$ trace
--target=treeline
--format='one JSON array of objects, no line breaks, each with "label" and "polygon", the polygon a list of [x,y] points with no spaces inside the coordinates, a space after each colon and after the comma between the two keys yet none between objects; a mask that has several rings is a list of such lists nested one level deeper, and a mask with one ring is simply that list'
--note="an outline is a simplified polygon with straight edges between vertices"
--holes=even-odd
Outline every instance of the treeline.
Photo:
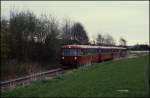
[{"label": "treeline", "polygon": [[1,57],[2,63],[5,63],[11,60],[14,60],[18,62],[50,62],[58,62],[58,61],[60,57],[60,48],[62,45],[75,43],[78,44],[89,44],[89,39],[87,35],[86,31],[81,23],[77,22],[73,22],[69,19],[64,19],[62,23],[60,23],[55,17],[44,15],[39,16],[41,17],[37,17],[33,12],[29,11],[20,11],[22,12],[11,11],[10,14],[10,18],[9,20],[2,18],[1,21]]},{"label": "treeline", "polygon": [[111,35],[107,34],[108,35],[103,35],[99,33],[97,36],[96,40],[97,41],[93,43],[96,45],[105,46],[117,46],[126,47],[127,42],[124,38],[120,37],[119,44],[120,45],[116,45],[116,41]]}]

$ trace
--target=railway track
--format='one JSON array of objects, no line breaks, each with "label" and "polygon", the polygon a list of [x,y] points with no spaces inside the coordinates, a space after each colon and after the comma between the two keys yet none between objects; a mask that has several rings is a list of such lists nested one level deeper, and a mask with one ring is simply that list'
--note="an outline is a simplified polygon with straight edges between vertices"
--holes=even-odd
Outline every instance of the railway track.
[{"label": "railway track", "polygon": [[4,91],[8,89],[12,89],[18,86],[22,86],[29,85],[32,81],[39,80],[44,80],[48,78],[48,77],[52,77],[57,76],[65,72],[66,71],[62,68],[58,68],[56,69],[48,70],[48,71],[37,73],[30,75],[14,79],[6,81],[1,81],[0,83],[1,91]]}]

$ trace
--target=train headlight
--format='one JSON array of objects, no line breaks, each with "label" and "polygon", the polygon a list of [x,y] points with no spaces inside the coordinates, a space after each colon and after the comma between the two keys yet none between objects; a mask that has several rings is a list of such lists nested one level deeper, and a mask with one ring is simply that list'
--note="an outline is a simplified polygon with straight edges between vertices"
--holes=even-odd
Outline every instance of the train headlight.
[{"label": "train headlight", "polygon": [[75,61],[77,58],[78,57],[74,57]]},{"label": "train headlight", "polygon": [[64,59],[64,57],[61,58]]}]

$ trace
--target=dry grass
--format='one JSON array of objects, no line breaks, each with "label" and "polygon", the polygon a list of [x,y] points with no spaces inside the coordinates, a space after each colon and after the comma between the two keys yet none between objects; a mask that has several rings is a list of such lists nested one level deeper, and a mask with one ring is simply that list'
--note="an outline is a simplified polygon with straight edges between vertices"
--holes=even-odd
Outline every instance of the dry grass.
[{"label": "dry grass", "polygon": [[44,67],[41,67],[43,66],[37,63],[21,63],[19,64],[11,64],[3,65],[1,68],[1,80],[6,80],[13,79],[18,77],[27,75],[32,74],[38,72],[40,72],[46,70]]}]

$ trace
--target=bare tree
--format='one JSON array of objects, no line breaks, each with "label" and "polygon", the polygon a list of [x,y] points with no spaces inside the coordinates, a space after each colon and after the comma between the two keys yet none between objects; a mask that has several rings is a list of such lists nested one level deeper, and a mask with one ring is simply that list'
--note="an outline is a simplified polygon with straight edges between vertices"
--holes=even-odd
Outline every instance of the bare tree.
[{"label": "bare tree", "polygon": [[64,39],[69,39],[67,40],[73,39],[71,37],[71,33],[72,21],[69,19],[65,19],[63,23],[62,32],[63,32],[62,37]]},{"label": "bare tree", "polygon": [[100,34],[98,34],[96,40],[96,44],[99,45],[103,45],[104,43],[104,39],[102,35]]},{"label": "bare tree", "polygon": [[116,44],[114,39],[111,35],[107,34],[108,35],[104,35],[104,45],[113,46]]},{"label": "bare tree", "polygon": [[89,39],[87,35],[87,33],[84,28],[82,24],[78,22],[76,24],[75,22],[71,29],[71,35],[73,38],[74,42],[77,42],[79,44],[88,44],[89,43]]},{"label": "bare tree", "polygon": [[1,20],[1,32],[0,41],[1,45],[0,43],[1,49],[1,58],[2,64],[4,60],[5,61],[7,58],[8,60],[9,54],[11,52],[10,45],[10,41],[11,35],[9,31],[9,24],[8,20],[7,20],[3,18]]},{"label": "bare tree", "polygon": [[126,42],[128,42],[123,38],[121,36],[119,43],[120,41],[120,46],[126,46]]}]

